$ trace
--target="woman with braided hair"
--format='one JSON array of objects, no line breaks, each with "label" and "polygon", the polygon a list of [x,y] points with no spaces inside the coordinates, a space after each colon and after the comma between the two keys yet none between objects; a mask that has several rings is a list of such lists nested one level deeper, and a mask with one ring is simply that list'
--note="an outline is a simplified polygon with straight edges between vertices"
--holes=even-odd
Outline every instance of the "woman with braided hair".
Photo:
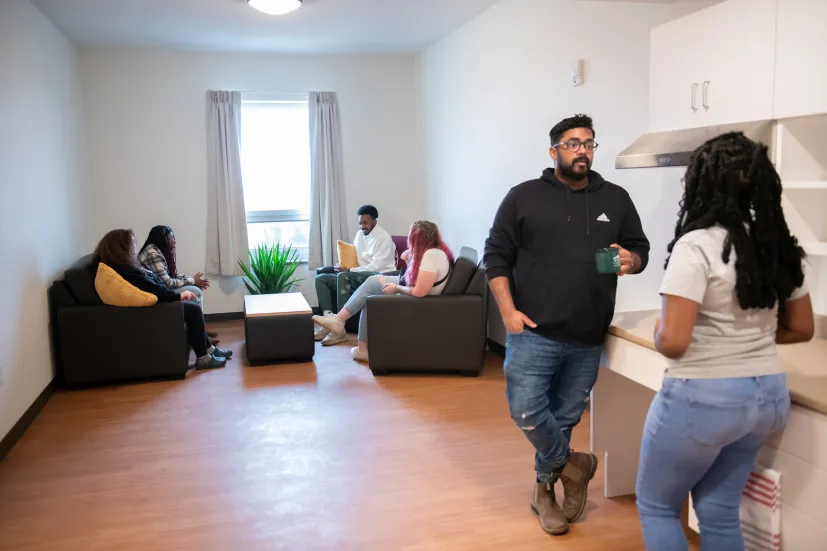
[{"label": "woman with braided hair", "polygon": [[739,502],[758,452],[769,435],[784,428],[790,412],[790,396],[775,345],[808,341],[814,333],[813,311],[803,272],[804,252],[790,232],[781,207],[782,183],[762,144],[751,141],[741,133],[729,133],[707,141],[693,153],[685,177],[684,193],[661,289],[663,313],[655,329],[655,348],[669,360],[663,383],[648,411],[641,448],[636,494],[646,546],[650,551],[676,551],[689,549],[678,517],[689,492],[699,519],[702,549],[736,551],[745,549],[739,518]]}]

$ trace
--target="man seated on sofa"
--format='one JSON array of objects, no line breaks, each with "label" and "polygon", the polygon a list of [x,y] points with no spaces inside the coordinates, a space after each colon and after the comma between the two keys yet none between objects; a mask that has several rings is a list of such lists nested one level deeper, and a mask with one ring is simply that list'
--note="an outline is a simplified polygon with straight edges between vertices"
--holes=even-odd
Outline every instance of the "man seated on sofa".
[{"label": "man seated on sofa", "polygon": [[[358,266],[348,269],[338,265],[333,268],[321,268],[315,278],[315,283],[319,304],[322,314],[339,312],[346,302],[359,286],[371,276],[396,270],[396,248],[391,235],[378,224],[378,211],[373,205],[366,205],[359,208],[357,212],[360,229],[353,240],[357,255]],[[334,345],[346,340],[346,336],[331,334],[329,330],[321,328],[315,334],[316,341],[321,340],[324,346]]]}]

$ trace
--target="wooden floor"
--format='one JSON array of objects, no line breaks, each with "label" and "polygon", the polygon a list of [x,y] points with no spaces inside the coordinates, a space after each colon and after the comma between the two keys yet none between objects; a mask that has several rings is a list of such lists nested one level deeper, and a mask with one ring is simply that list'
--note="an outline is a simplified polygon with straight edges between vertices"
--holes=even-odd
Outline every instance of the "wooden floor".
[{"label": "wooden floor", "polygon": [[[375,379],[367,368],[350,360],[348,346],[319,349],[313,364],[246,367],[243,360],[243,331],[240,322],[213,326],[237,356],[222,370],[190,373],[185,381],[152,383],[57,393],[0,467],[0,550],[155,550],[244,551],[248,550],[423,551],[515,551],[544,549],[625,551],[644,548],[633,499],[606,500],[602,496],[602,468],[594,479],[585,520],[574,525],[567,536],[553,538],[542,533],[528,506],[534,477],[532,448],[507,415],[501,361],[492,355],[481,378],[397,375]],[[588,448],[588,417],[574,433],[574,448]]]}]

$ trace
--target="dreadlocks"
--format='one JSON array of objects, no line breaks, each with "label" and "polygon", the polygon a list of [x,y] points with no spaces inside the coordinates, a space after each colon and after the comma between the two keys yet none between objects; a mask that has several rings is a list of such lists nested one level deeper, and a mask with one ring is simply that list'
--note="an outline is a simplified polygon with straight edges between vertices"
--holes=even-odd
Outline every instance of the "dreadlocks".
[{"label": "dreadlocks", "polygon": [[736,292],[741,309],[773,308],[778,300],[782,304],[803,282],[804,276],[802,264],[805,253],[789,230],[781,206],[781,180],[767,154],[767,146],[752,141],[739,132],[732,132],[709,140],[693,152],[685,177],[685,187],[673,240],[667,248],[670,254],[676,242],[684,235],[694,230],[720,226],[728,231],[721,259],[728,264],[734,247],[735,252]]},{"label": "dreadlocks", "polygon": [[167,226],[155,226],[150,231],[146,241],[140,250],[142,251],[149,245],[153,245],[160,251],[167,263],[167,270],[171,278],[177,277],[175,244],[173,230]]}]

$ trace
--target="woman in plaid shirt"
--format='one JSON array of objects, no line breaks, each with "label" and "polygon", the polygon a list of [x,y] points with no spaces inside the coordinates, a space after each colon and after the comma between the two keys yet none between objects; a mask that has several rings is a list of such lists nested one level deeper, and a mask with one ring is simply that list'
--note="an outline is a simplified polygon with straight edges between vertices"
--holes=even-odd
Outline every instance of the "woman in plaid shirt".
[{"label": "woman in plaid shirt", "polygon": [[[177,273],[174,234],[171,228],[167,226],[155,226],[151,230],[139,254],[139,260],[142,266],[153,273],[159,281],[177,293],[190,292],[196,297],[195,302],[203,308],[203,290],[209,288],[211,281],[200,272],[192,276]],[[217,333],[209,332],[210,339],[215,339]],[[217,339],[213,344],[218,343]]]}]

